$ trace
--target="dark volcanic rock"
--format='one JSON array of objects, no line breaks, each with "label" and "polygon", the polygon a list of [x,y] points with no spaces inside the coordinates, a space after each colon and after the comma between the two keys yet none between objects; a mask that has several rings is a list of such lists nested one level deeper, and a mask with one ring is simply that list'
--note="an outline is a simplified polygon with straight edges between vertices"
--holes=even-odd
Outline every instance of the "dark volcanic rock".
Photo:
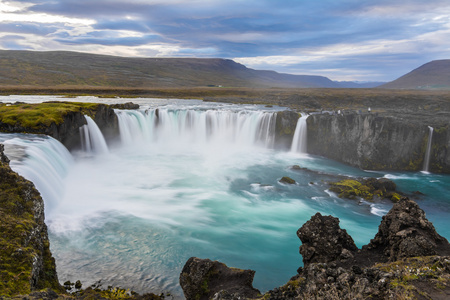
[{"label": "dark volcanic rock", "polygon": [[244,270],[228,267],[224,264],[217,261],[212,261],[208,259],[202,259],[191,257],[186,263],[180,275],[180,284],[187,300],[228,299],[253,299],[258,296],[259,291],[253,288],[252,284],[255,271],[251,270]]},{"label": "dark volcanic rock", "polygon": [[292,140],[294,135],[298,120],[300,116],[297,112],[287,110],[285,111],[277,112],[276,120],[275,133],[275,146],[278,148],[287,149],[291,146]]},{"label": "dark volcanic rock", "polygon": [[[418,171],[422,170],[429,136],[429,127],[416,118],[405,118],[389,116],[378,116],[374,114],[347,114],[343,115],[313,114],[307,120],[308,153],[323,156],[364,169],[381,170],[399,170]],[[432,142],[432,149],[430,161],[430,171],[448,173],[450,172],[450,158],[448,151],[450,144],[450,135],[449,124],[434,131]]]},{"label": "dark volcanic rock", "polygon": [[0,164],[5,164],[5,165],[9,163],[9,160],[4,153],[4,145],[2,144],[0,144]]},{"label": "dark volcanic rock", "polygon": [[351,236],[344,230],[339,227],[339,219],[331,216],[323,216],[319,213],[317,213],[297,231],[297,235],[302,242],[300,249],[300,254],[302,255],[304,264],[306,266],[311,263],[328,263],[339,259],[344,260],[353,257],[355,251],[358,250]]},{"label": "dark volcanic rock", "polygon": [[286,176],[282,177],[279,181],[279,182],[287,184],[295,184],[296,182],[295,180],[289,177]]},{"label": "dark volcanic rock", "polygon": [[110,108],[119,109],[139,109],[139,104],[136,104],[132,102],[126,102],[128,103],[113,104],[109,105],[112,107]]},{"label": "dark volcanic rock", "polygon": [[403,197],[399,202],[394,205],[387,215],[383,216],[378,232],[368,245],[363,247],[363,251],[377,251],[381,252],[391,261],[398,260],[407,257],[437,255],[450,255],[450,245],[446,239],[437,233],[432,223],[427,220],[424,211],[413,201]]}]

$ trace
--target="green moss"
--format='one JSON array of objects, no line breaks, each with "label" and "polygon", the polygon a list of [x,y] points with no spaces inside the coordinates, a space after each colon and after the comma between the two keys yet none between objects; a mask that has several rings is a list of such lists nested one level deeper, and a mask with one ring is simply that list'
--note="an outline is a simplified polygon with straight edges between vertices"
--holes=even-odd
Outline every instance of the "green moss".
[{"label": "green moss", "polygon": [[392,202],[396,203],[396,202],[400,201],[400,200],[402,196],[400,194],[396,193],[392,193],[392,194],[391,198],[390,198]]},{"label": "green moss", "polygon": [[279,180],[279,181],[283,183],[290,184],[295,184],[296,182],[295,180],[289,177],[285,176],[283,177]]},{"label": "green moss", "polygon": [[92,115],[99,104],[93,103],[65,102],[43,102],[45,103],[33,104],[22,104],[4,105],[0,106],[0,123],[4,123],[13,126],[18,125],[25,128],[36,129],[49,126],[53,123],[57,125],[63,123],[63,117],[70,112],[81,112],[90,115]]},{"label": "green moss", "polygon": [[[48,239],[43,231],[35,231],[39,228],[45,229],[45,224],[39,223],[42,220],[36,220],[33,213],[35,202],[41,201],[39,194],[30,183],[12,171],[7,164],[0,164],[0,256],[0,296],[13,296],[19,294],[28,294],[34,289],[52,288],[58,291],[61,291],[56,275],[55,264],[49,249]],[[32,276],[33,262],[36,257],[42,257],[44,266],[42,270],[41,274],[36,274],[38,279],[37,283],[33,283]]]},{"label": "green moss", "polygon": [[345,179],[347,180],[342,180],[338,182],[332,183],[330,183],[331,187],[330,190],[333,192],[337,193],[340,198],[346,198],[353,199],[357,197],[369,198],[372,199],[372,194],[369,193],[369,189],[365,186],[362,185],[359,181],[350,179]]},{"label": "green moss", "polygon": [[[402,196],[402,194],[391,191],[387,191],[383,183],[380,184],[377,179],[373,178],[366,179],[361,179],[357,180],[351,179],[347,179],[336,182],[330,182],[330,191],[334,192],[341,198],[353,199],[362,198],[366,200],[372,200],[376,197],[389,199],[395,202],[399,201]],[[392,183],[393,189],[395,189],[395,185],[396,184]],[[377,185],[377,188],[373,187]]]}]

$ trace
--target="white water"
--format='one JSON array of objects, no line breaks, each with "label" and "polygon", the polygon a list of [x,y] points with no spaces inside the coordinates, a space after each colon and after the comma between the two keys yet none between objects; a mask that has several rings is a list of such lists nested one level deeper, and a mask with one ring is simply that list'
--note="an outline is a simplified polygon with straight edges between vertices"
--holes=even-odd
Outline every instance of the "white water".
[{"label": "white water", "polygon": [[306,119],[307,119],[309,115],[304,114],[298,119],[291,147],[291,152],[306,153],[307,151],[307,126]]},{"label": "white water", "polygon": [[428,140],[427,147],[424,160],[423,170],[424,172],[428,172],[429,170],[429,166],[431,151],[432,141],[433,131],[434,131],[433,127],[429,126],[429,135]]},{"label": "white water", "polygon": [[17,134],[0,134],[0,142],[5,145],[5,153],[11,160],[10,165],[12,169],[22,176],[32,181],[45,200],[45,211],[47,215],[53,207],[57,206],[59,201],[65,192],[64,185],[64,179],[73,164],[73,158],[67,149],[59,142],[51,137],[44,136]]},{"label": "white water", "polygon": [[259,146],[272,149],[274,142],[276,112],[258,111],[203,110],[159,108],[142,111],[116,111],[119,121],[120,134],[123,145],[128,146],[145,142],[156,142],[159,146],[174,147],[186,146],[193,147],[213,146],[220,148],[225,145],[233,145],[233,148],[241,148]]},{"label": "white water", "polygon": [[[360,171],[322,158],[272,150],[274,112],[213,104],[200,107],[192,106],[160,106],[157,115],[155,107],[146,107],[148,111],[117,111],[120,124],[121,144],[109,147],[109,155],[93,155],[79,155],[63,180],[62,196],[49,202],[46,196],[46,221],[49,226],[52,251],[56,259],[60,281],[80,279],[86,287],[101,279],[105,286],[115,285],[141,292],[171,291],[177,299],[182,297],[178,282],[179,273],[187,259],[192,256],[219,260],[232,267],[256,270],[254,286],[264,291],[286,283],[302,263],[298,251],[300,242],[296,236],[296,230],[318,211],[341,218],[340,225],[350,233],[358,246],[368,243],[375,234],[383,213],[389,210],[391,204],[347,201],[327,192],[327,182],[336,180],[335,175],[384,177],[385,173]],[[404,192],[420,190],[426,194],[421,204],[441,235],[450,238],[447,218],[450,208],[447,199],[450,176],[424,174],[392,173],[394,179]],[[277,182],[284,175],[296,180],[296,185],[284,185]],[[60,154],[55,153],[44,159],[53,164]],[[296,171],[289,168],[296,163],[309,171]],[[40,137],[35,136],[39,147],[48,147],[49,140],[39,143]],[[20,160],[28,144],[19,151],[16,160]],[[32,167],[40,174],[45,165]],[[42,175],[44,182],[47,178],[52,188],[53,178]]]},{"label": "white water", "polygon": [[87,122],[87,125],[83,125],[80,129],[81,141],[83,148],[87,153],[91,153],[99,155],[104,154],[108,154],[109,152],[108,146],[102,133],[96,123],[89,116],[85,115],[85,118]]}]

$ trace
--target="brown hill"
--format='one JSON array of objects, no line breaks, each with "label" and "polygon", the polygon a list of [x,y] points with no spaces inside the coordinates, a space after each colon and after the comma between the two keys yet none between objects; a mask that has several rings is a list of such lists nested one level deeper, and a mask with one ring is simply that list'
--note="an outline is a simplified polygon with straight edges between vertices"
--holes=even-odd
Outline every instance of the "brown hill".
[{"label": "brown hill", "polygon": [[403,76],[393,81],[386,84],[380,86],[380,88],[397,89],[450,89],[450,59],[445,60],[436,60],[425,64]]},{"label": "brown hill", "polygon": [[338,84],[325,77],[319,76],[281,74],[273,71],[261,71],[248,68],[231,60],[212,58],[201,59],[197,58],[133,58],[58,51],[52,52],[19,51],[3,50],[0,54],[0,86],[91,86],[114,87],[187,87],[210,86],[239,87],[283,87],[295,88],[312,87],[338,87]]}]

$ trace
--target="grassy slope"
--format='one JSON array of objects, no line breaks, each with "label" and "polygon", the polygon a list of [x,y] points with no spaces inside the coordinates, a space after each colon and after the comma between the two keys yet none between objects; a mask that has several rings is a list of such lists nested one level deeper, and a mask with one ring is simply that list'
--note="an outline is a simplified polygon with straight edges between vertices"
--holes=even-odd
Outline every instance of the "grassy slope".
[{"label": "grassy slope", "polygon": [[425,64],[403,76],[389,83],[382,85],[381,88],[406,89],[445,89],[450,90],[450,60],[437,60]]},{"label": "grassy slope", "polygon": [[325,77],[315,76],[281,74],[271,71],[259,71],[247,68],[242,65],[230,60],[212,58],[208,59],[188,58],[130,58],[72,52],[0,51],[0,85],[27,86],[81,86],[134,87],[189,87],[215,85],[238,87],[316,87],[320,86],[331,87],[338,85]]}]

